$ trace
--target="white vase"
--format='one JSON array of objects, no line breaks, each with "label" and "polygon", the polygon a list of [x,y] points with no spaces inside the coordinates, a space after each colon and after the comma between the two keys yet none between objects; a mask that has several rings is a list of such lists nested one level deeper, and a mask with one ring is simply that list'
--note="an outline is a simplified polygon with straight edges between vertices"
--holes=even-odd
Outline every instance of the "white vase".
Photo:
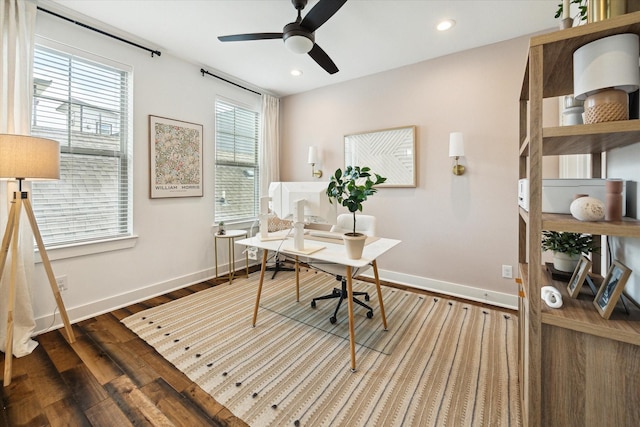
[{"label": "white vase", "polygon": [[343,237],[348,259],[359,259],[361,258],[364,246],[367,236],[363,234],[359,233],[344,233]]},{"label": "white vase", "polygon": [[574,272],[580,258],[580,254],[574,255],[569,255],[565,253],[557,252],[553,252],[553,263],[555,269],[564,272]]}]

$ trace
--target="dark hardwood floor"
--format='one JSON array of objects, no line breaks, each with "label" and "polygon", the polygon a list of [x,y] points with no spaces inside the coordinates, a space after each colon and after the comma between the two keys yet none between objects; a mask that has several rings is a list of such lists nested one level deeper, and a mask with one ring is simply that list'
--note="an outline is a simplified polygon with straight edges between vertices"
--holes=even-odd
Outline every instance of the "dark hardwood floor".
[{"label": "dark hardwood floor", "polygon": [[[63,328],[36,336],[39,345],[31,355],[13,359],[13,378],[11,384],[2,391],[3,410],[0,416],[0,425],[11,426],[236,426],[247,426],[189,379],[121,323],[121,319],[133,313],[174,300],[215,285],[213,282],[204,282],[74,324],[75,343],[69,345]],[[0,358],[4,367],[4,353]]]},{"label": "dark hardwood floor", "polygon": [[[225,426],[238,427],[247,425],[221,405],[156,352],[154,349],[123,325],[119,321],[133,313],[180,298],[216,285],[214,280],[194,285],[77,323],[72,326],[77,340],[72,345],[67,342],[64,329],[55,330],[37,336],[38,346],[30,355],[13,360],[12,384],[2,390],[3,409],[0,415],[0,426]],[[388,283],[384,284],[427,294],[432,294]],[[4,367],[4,354],[0,353],[0,361]]]}]

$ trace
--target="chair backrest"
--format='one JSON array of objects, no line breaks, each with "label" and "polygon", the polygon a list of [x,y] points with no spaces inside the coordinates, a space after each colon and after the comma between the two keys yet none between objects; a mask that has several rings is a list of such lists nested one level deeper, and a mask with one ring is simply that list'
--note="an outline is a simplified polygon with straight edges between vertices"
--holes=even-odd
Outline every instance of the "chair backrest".
[{"label": "chair backrest", "polygon": [[[356,215],[356,232],[360,232],[368,236],[376,236],[376,217],[369,215]],[[340,214],[337,218],[337,224],[331,227],[331,231],[344,233],[353,232],[353,214],[349,213],[350,214]]]}]

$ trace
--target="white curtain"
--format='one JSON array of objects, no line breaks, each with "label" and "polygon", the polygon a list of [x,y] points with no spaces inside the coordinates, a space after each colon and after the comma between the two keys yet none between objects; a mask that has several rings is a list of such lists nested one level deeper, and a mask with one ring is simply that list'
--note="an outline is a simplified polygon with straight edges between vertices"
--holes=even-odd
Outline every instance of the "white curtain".
[{"label": "white curtain", "polygon": [[[32,92],[32,73],[36,12],[36,2],[31,0],[0,0],[0,44],[2,52],[0,60],[0,133],[29,135]],[[13,353],[17,358],[31,353],[38,344],[30,338],[35,328],[30,285],[34,267],[34,239],[26,216],[23,211],[20,221],[19,254],[16,287],[16,298],[14,312]],[[0,350],[5,351],[7,320],[7,303],[11,258],[10,253],[7,258],[0,286]],[[0,182],[0,232],[4,235],[9,206],[9,201],[17,187],[16,182]],[[23,185],[23,190],[29,190]]]},{"label": "white curtain", "polygon": [[279,135],[280,131],[279,124],[279,100],[280,99],[263,93],[262,98],[261,118],[262,122],[261,132],[262,138],[262,143],[260,146],[259,165],[261,178],[260,181],[260,196],[268,196],[269,183],[279,181]]}]

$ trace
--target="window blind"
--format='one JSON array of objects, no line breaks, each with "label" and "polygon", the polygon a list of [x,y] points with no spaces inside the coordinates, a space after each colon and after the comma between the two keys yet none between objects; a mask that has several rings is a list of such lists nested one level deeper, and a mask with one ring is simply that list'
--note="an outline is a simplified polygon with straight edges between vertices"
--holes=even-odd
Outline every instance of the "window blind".
[{"label": "window blind", "polygon": [[215,215],[216,221],[229,221],[251,219],[257,217],[259,206],[259,168],[258,157],[259,113],[222,100],[216,100],[216,128]]},{"label": "window blind", "polygon": [[37,45],[34,54],[33,84],[34,88],[31,134],[59,141],[61,153],[61,176],[59,181],[42,181],[33,183],[32,197],[34,210],[44,242],[47,247],[126,236],[132,234],[131,187],[130,103],[129,94],[130,70],[121,69],[73,54]]}]

